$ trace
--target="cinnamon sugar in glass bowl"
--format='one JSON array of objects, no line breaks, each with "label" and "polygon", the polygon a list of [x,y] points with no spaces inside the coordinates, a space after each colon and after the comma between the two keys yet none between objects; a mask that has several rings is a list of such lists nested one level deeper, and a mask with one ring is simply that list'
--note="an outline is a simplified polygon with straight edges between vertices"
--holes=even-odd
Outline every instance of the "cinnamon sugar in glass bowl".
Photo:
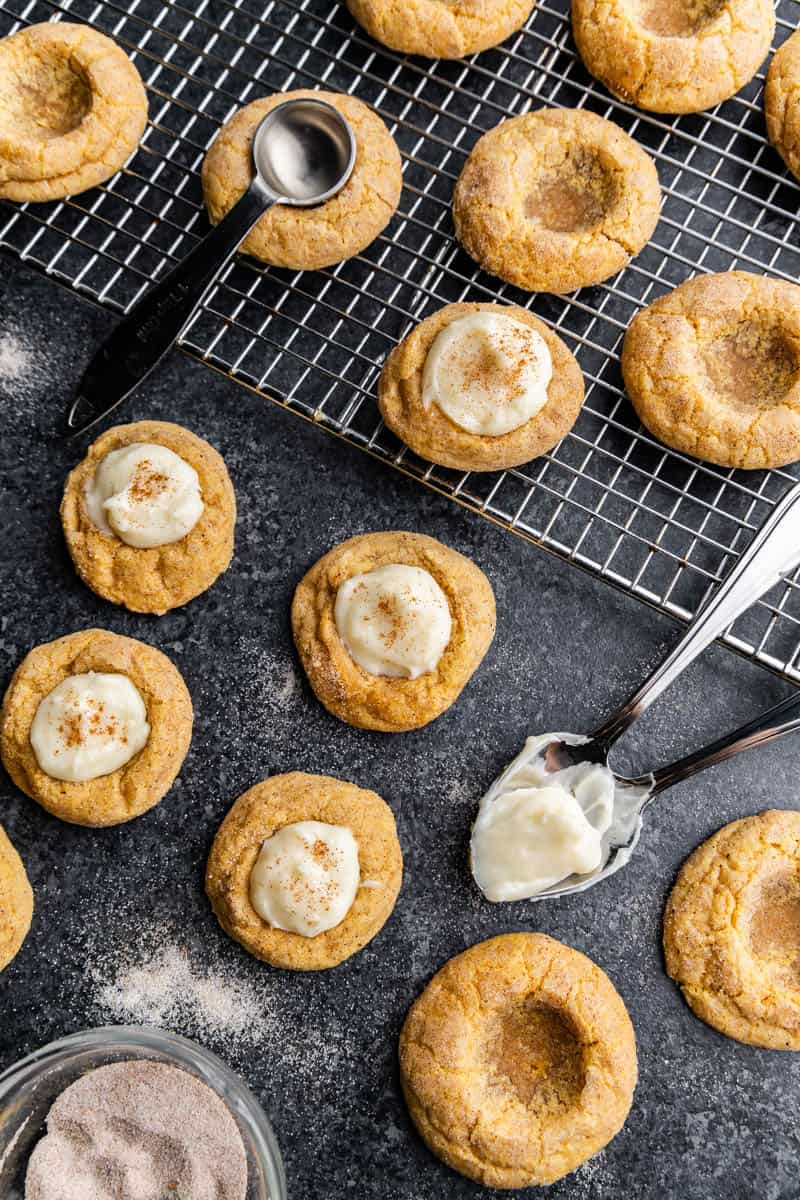
[{"label": "cinnamon sugar in glass bowl", "polygon": [[248,1159],[248,1200],[287,1200],[285,1175],[278,1145],[266,1115],[253,1094],[240,1079],[221,1059],[194,1042],[162,1029],[128,1026],[109,1026],[88,1030],[59,1039],[28,1055],[0,1075],[0,1197],[4,1200],[23,1200],[27,1163],[34,1146],[44,1132],[46,1117],[56,1097],[78,1078],[97,1067],[125,1060],[149,1060],[181,1068],[201,1080],[223,1100],[238,1125]]}]

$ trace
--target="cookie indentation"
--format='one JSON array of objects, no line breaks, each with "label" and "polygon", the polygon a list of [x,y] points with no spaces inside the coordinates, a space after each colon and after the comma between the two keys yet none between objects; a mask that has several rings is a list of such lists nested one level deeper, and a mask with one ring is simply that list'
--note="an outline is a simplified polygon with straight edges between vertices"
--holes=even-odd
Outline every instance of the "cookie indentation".
[{"label": "cookie indentation", "polygon": [[780,404],[797,380],[800,365],[796,353],[788,343],[779,321],[766,323],[747,321],[714,337],[703,353],[703,361],[711,386],[728,405],[743,409],[756,410]]},{"label": "cookie indentation", "polygon": [[714,20],[725,7],[725,0],[645,0],[639,0],[638,9],[638,22],[642,28],[660,37],[672,37],[687,38],[696,36],[700,31]]},{"label": "cookie indentation", "polygon": [[522,1104],[546,1110],[566,1111],[578,1102],[585,1083],[585,1073],[582,1048],[570,1021],[552,1007],[533,998],[528,998],[520,1004],[511,1006],[498,1016],[495,1029],[490,1033],[487,1049],[487,1058],[492,1069],[510,1089]]},{"label": "cookie indentation", "polygon": [[753,953],[759,958],[779,966],[795,969],[800,965],[800,877],[786,873],[765,882],[749,922],[749,940]]},{"label": "cookie indentation", "polygon": [[13,126],[25,135],[42,139],[60,137],[77,128],[83,121],[91,106],[91,91],[83,71],[65,59],[55,59],[51,62],[34,59],[23,59],[19,63],[13,77],[5,82],[0,93],[0,120],[5,127]]},{"label": "cookie indentation", "polygon": [[528,198],[525,208],[527,216],[553,232],[564,233],[577,233],[595,229],[616,203],[617,191],[613,176],[598,156],[589,151],[580,149],[570,155],[558,172],[545,176]]}]

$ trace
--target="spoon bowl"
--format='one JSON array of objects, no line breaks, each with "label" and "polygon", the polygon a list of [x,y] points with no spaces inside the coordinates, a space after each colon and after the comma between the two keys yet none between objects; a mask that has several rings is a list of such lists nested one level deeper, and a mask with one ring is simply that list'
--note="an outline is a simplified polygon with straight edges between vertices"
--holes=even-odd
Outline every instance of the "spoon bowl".
[{"label": "spoon bowl", "polygon": [[337,193],[349,179],[355,164],[357,147],[353,130],[344,117],[331,104],[309,98],[288,101],[273,108],[260,122],[253,137],[252,150],[256,176],[278,202],[299,207],[308,207],[323,203]]}]

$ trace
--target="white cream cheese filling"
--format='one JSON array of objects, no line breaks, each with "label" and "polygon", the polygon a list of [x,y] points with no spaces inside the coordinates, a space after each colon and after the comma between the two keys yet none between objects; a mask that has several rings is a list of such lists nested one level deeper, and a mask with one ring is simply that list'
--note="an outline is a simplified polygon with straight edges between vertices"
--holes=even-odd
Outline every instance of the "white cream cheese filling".
[{"label": "white cream cheese filling", "polygon": [[166,446],[148,443],[133,443],[111,452],[102,459],[85,488],[86,507],[92,521],[103,532],[137,548],[150,548],[178,542],[194,528],[204,509],[198,475],[192,466]]},{"label": "white cream cheese filling", "polygon": [[85,782],[114,772],[131,760],[147,743],[150,731],[144,700],[133,682],[124,674],[89,672],[69,676],[50,691],[39,704],[30,730],[30,741],[40,769],[53,778],[73,782]]},{"label": "white cream cheese filling", "polygon": [[473,876],[484,895],[491,901],[513,901],[532,897],[574,874],[581,875],[597,869],[603,861],[603,835],[611,825],[614,803],[614,775],[606,766],[584,763],[551,773],[546,772],[541,753],[552,740],[564,740],[573,744],[586,740],[567,734],[552,733],[527,739],[524,749],[483,798],[472,831],[470,857]]},{"label": "white cream cheese filling", "polygon": [[265,840],[251,873],[249,887],[251,904],[260,917],[273,928],[313,937],[340,924],[347,915],[356,897],[360,879],[357,841],[349,828],[311,820],[286,825]]},{"label": "white cream cheese filling", "polygon": [[436,668],[450,640],[452,623],[448,600],[441,587],[430,573],[419,567],[402,564],[389,564],[352,577],[338,588],[334,609],[334,619],[339,636],[355,662],[371,675],[414,679]]},{"label": "white cream cheese filling", "polygon": [[422,402],[426,410],[435,404],[448,418],[465,431],[482,436],[502,436],[524,425],[542,409],[548,398],[547,389],[552,377],[552,360],[546,341],[536,330],[508,316],[494,312],[475,312],[454,320],[439,332],[428,351],[423,370]]}]

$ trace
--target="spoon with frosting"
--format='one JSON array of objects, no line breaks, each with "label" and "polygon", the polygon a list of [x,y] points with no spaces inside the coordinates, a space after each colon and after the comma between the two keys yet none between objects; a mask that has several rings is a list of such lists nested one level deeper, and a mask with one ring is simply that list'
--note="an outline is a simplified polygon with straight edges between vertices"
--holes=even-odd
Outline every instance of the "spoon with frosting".
[{"label": "spoon with frosting", "polygon": [[793,696],[728,736],[650,775],[629,779],[614,773],[607,760],[615,743],[693,660],[737,618],[800,562],[800,484],[788,491],[712,595],[703,604],[674,649],[633,695],[589,736],[570,733],[543,734],[528,738],[522,751],[498,777],[481,800],[471,837],[470,859],[474,878],[488,899],[499,901],[555,897],[582,891],[619,870],[628,861],[640,835],[644,809],[651,800],[668,786],[736,753],[799,728],[800,718],[774,723],[800,705],[800,698]]}]

